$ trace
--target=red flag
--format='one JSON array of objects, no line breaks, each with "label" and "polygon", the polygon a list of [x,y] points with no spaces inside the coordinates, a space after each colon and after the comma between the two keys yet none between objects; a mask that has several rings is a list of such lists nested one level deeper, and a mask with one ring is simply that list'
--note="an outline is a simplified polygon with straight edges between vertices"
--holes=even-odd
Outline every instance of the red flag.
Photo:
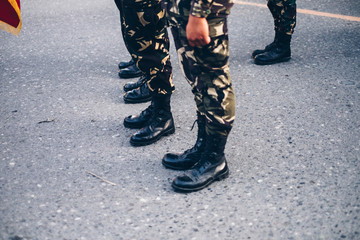
[{"label": "red flag", "polygon": [[20,5],[20,0],[0,0],[0,29],[7,31],[15,35],[18,35],[21,29],[22,24],[21,20]]}]

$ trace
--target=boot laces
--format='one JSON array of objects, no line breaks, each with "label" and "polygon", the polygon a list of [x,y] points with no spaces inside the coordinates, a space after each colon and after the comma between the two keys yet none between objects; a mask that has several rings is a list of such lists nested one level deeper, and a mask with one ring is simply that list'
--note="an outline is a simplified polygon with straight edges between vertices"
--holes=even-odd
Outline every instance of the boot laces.
[{"label": "boot laces", "polygon": [[198,121],[197,119],[196,119],[193,124],[190,130],[191,131],[192,131],[195,125]]},{"label": "boot laces", "polygon": [[[191,148],[184,151],[184,154],[186,154],[193,151],[197,149],[197,144],[198,146],[197,142],[198,144],[198,138],[197,140],[193,147],[191,147]],[[193,124],[190,130],[191,131],[193,130],[195,125],[198,121],[198,119],[196,119]]]},{"label": "boot laces", "polygon": [[193,169],[189,171],[187,175],[192,179],[197,180],[198,180],[203,173],[205,173],[212,164],[208,161],[203,158],[195,165]]}]

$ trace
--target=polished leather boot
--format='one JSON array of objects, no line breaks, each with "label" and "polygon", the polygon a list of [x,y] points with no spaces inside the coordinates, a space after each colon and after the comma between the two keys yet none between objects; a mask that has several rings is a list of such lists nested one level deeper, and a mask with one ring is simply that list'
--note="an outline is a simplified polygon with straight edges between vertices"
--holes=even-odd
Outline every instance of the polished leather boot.
[{"label": "polished leather boot", "polygon": [[290,47],[291,35],[281,34],[274,48],[271,49],[271,50],[261,54],[256,55],[254,60],[255,64],[260,65],[267,65],[282,62],[289,61],[291,57],[291,51]]},{"label": "polished leather boot", "polygon": [[224,153],[225,146],[227,137],[219,135],[213,136],[207,134],[206,140],[206,144],[205,151],[201,155],[199,162],[194,166],[194,168],[185,173],[183,176],[179,176],[174,179],[172,183],[172,187],[177,191],[184,192],[198,191],[208,186],[213,182],[225,178],[229,175],[229,171]]},{"label": "polished leather boot", "polygon": [[144,127],[149,124],[148,123],[154,111],[153,104],[149,104],[151,105],[148,107],[139,114],[137,115],[131,115],[125,118],[123,123],[126,128],[135,129],[139,129]]},{"label": "polished leather boot", "polygon": [[155,94],[153,97],[152,103],[154,107],[153,112],[151,118],[148,122],[148,125],[141,129],[137,132],[131,136],[130,141],[131,145],[136,146],[142,146],[151,144],[157,141],[162,137],[167,135],[174,134],[175,130],[174,122],[170,108],[170,94],[165,95],[163,94]]},{"label": "polished leather boot", "polygon": [[137,82],[129,82],[124,84],[123,88],[125,92],[127,92],[137,88],[141,86],[147,82],[147,77],[145,76],[141,76],[138,80]]},{"label": "polished leather boot", "polygon": [[150,101],[152,99],[152,95],[147,84],[146,83],[137,88],[127,92],[123,95],[124,102],[127,103],[141,103]]},{"label": "polished leather boot", "polygon": [[168,153],[163,157],[162,162],[163,165],[168,168],[178,170],[186,170],[190,169],[200,160],[201,154],[204,151],[205,147],[206,132],[205,131],[206,117],[197,112],[197,120],[198,130],[197,139],[195,145],[191,148],[182,153]]},{"label": "polished leather boot", "polygon": [[275,34],[274,41],[266,46],[264,49],[258,49],[253,51],[252,53],[252,57],[254,58],[257,56],[255,55],[263,54],[263,53],[271,51],[272,49],[276,47],[276,44],[278,40],[280,34],[277,32],[275,32]]},{"label": "polished leather boot", "polygon": [[118,68],[121,70],[121,69],[128,68],[130,66],[135,64],[134,60],[132,58],[130,61],[126,62],[121,62],[118,64]]},{"label": "polished leather boot", "polygon": [[132,64],[134,65],[131,65],[127,68],[120,70],[118,74],[120,78],[124,78],[125,79],[130,78],[134,78],[139,77],[143,75],[143,72],[135,65],[137,64]]}]

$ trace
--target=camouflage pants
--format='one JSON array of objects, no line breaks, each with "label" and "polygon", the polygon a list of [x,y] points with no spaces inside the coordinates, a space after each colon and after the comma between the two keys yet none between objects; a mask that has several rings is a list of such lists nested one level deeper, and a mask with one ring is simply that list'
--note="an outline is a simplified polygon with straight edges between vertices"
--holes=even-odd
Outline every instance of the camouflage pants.
[{"label": "camouflage pants", "polygon": [[139,69],[148,77],[148,85],[150,90],[155,93],[164,94],[171,94],[174,90],[174,86],[172,82],[172,70],[169,52],[169,40],[166,25],[165,11],[161,6],[160,1],[156,0],[137,1],[133,0],[123,0],[120,11],[123,37],[127,48]]},{"label": "camouflage pants", "polygon": [[294,29],[296,25],[296,0],[268,0],[268,4],[267,5],[274,19],[274,21],[275,31],[288,34],[288,35],[292,35],[294,31]]},{"label": "camouflage pants", "polygon": [[168,5],[170,20],[172,32],[180,63],[184,74],[192,89],[197,109],[200,113],[205,115],[207,120],[206,127],[207,134],[212,135],[218,134],[227,136],[231,130],[235,117],[235,97],[231,81],[228,62],[229,56],[229,46],[227,30],[227,16],[219,18],[207,18],[209,25],[211,43],[203,47],[191,47],[188,43],[186,36],[186,27],[188,16],[188,9],[174,9],[174,5]]},{"label": "camouflage pants", "polygon": [[119,11],[120,15],[120,20],[122,36],[125,44],[126,46],[126,42],[124,36],[125,38],[125,23],[123,9],[123,5],[122,0],[114,0],[115,3]]}]

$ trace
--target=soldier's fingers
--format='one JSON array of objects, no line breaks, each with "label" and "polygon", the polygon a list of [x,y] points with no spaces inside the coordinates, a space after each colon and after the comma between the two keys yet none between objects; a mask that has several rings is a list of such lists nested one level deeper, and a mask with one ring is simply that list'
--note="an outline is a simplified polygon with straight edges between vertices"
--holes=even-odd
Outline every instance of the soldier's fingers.
[{"label": "soldier's fingers", "polygon": [[198,39],[195,44],[197,47],[200,47],[205,45],[204,42],[205,44],[204,39]]},{"label": "soldier's fingers", "polygon": [[188,41],[190,45],[190,46],[194,47],[198,46],[196,47],[204,46],[210,43],[211,42],[211,38],[208,36],[204,38],[202,37],[198,38],[194,38],[188,39]]},{"label": "soldier's fingers", "polygon": [[194,40],[188,40],[188,41],[190,45],[190,46],[194,47],[199,46],[201,46],[199,40],[198,40],[192,39]]},{"label": "soldier's fingers", "polygon": [[211,41],[211,40],[210,36],[207,36],[204,40],[205,45],[209,44]]},{"label": "soldier's fingers", "polygon": [[210,43],[211,39],[210,41],[210,37],[206,38],[196,39],[198,40],[194,42],[195,45],[199,47],[202,46],[204,46]]},{"label": "soldier's fingers", "polygon": [[195,45],[193,41],[192,40],[188,40],[189,45],[193,47],[195,47]]}]

